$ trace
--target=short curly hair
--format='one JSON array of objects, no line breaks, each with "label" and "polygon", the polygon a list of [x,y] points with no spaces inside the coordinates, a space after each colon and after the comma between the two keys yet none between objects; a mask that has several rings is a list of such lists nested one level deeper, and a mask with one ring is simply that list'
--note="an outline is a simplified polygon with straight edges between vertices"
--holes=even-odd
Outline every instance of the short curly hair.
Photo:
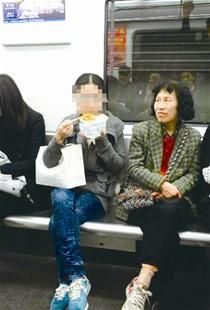
[{"label": "short curly hair", "polygon": [[165,80],[167,81],[162,81],[155,86],[152,91],[154,96],[153,101],[151,107],[151,113],[154,117],[155,116],[154,103],[155,105],[156,98],[158,94],[161,90],[165,90],[170,93],[175,92],[178,104],[178,115],[180,119],[185,120],[191,120],[193,119],[195,115],[193,98],[190,89],[182,82],[178,82],[171,80]]}]

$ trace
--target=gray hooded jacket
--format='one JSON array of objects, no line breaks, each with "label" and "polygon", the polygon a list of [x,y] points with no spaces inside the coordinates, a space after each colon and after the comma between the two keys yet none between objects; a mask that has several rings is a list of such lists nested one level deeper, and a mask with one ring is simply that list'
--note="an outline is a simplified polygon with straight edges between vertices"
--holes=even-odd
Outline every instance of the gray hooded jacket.
[{"label": "gray hooded jacket", "polygon": [[[110,113],[109,111],[105,113],[108,117],[106,124],[106,135],[96,139],[95,143],[88,146],[87,139],[78,134],[78,123],[74,129],[74,135],[66,140],[65,143],[69,143],[69,142],[82,145],[84,163],[86,180],[87,184],[84,186],[76,188],[77,190],[90,191],[96,194],[102,203],[105,211],[107,211],[110,198],[113,196],[117,177],[124,167],[125,163],[125,150],[123,134],[123,130],[124,126],[121,120]],[[57,144],[54,137],[50,142],[43,156],[43,161],[48,168],[56,166],[62,156],[61,149],[64,145]],[[75,118],[75,115],[70,115],[63,120]]]}]

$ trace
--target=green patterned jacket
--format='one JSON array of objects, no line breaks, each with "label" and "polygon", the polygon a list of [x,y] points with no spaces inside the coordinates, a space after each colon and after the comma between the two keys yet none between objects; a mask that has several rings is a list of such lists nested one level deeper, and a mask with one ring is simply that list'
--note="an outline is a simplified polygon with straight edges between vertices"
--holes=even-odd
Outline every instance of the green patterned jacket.
[{"label": "green patterned jacket", "polygon": [[[131,177],[140,184],[155,191],[159,191],[163,178],[160,171],[162,161],[163,145],[163,132],[160,123],[156,120],[150,120],[134,125],[129,151],[129,157],[128,172]],[[168,181],[176,186],[179,191],[183,195],[192,190],[192,189],[197,183],[199,175],[199,160],[201,137],[198,131],[190,127],[189,128],[186,140],[180,151],[179,155],[173,166],[168,176]],[[186,125],[182,122],[177,135],[175,144],[169,163],[169,167],[182,141],[185,131]]]}]

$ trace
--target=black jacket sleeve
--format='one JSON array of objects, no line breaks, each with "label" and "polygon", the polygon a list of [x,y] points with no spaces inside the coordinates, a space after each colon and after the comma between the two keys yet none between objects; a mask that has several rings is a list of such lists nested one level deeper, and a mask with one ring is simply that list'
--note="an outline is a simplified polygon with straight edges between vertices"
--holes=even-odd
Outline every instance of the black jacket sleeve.
[{"label": "black jacket sleeve", "polygon": [[25,129],[30,131],[29,132],[26,141],[25,140],[26,145],[24,146],[25,150],[24,154],[22,155],[21,159],[15,162],[5,164],[0,167],[1,172],[5,174],[10,174],[14,177],[22,175],[26,175],[24,176],[30,175],[34,176],[35,164],[35,160],[37,156],[39,149],[40,146],[45,144],[45,125],[43,117],[41,114],[37,113],[36,117],[33,120],[32,124],[30,124],[30,129]]},{"label": "black jacket sleeve", "polygon": [[201,146],[201,169],[210,165],[210,124],[207,128],[206,132],[205,132]]}]

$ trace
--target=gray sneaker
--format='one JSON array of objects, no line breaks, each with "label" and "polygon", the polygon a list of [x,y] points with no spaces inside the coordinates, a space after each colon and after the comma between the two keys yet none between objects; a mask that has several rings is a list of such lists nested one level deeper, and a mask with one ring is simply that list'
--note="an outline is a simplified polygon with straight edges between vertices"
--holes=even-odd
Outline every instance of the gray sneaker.
[{"label": "gray sneaker", "polygon": [[69,287],[69,298],[68,309],[71,310],[87,310],[88,308],[88,300],[87,302],[88,295],[90,291],[91,287],[90,283],[86,276],[84,276],[74,281],[73,281]]},{"label": "gray sneaker", "polygon": [[146,310],[146,304],[150,304],[149,297],[153,295],[152,294],[149,290],[146,290],[142,288],[136,283],[135,279],[127,286],[126,291],[126,296],[127,298],[121,310]]},{"label": "gray sneaker", "polygon": [[65,284],[60,284],[58,288],[57,288],[54,296],[51,302],[50,306],[50,310],[59,310],[66,309],[68,305],[69,298],[68,297],[68,290],[69,286]]}]

